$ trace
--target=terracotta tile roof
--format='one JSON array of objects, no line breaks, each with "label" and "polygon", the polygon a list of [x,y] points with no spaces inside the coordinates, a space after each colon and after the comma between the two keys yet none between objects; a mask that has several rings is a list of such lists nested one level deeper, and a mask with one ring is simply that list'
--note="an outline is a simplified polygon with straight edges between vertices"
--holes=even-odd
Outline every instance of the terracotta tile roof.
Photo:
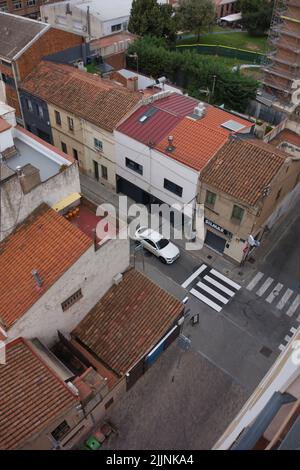
[{"label": "terracotta tile roof", "polygon": [[0,446],[2,450],[21,448],[32,437],[39,434],[43,429],[78,404],[78,400],[68,387],[50,370],[24,339],[20,338],[6,345],[6,365],[0,365]]},{"label": "terracotta tile roof", "polygon": [[207,111],[205,115],[201,120],[201,123],[209,127],[213,128],[217,130],[221,129],[226,131],[229,134],[233,133],[221,125],[230,120],[242,125],[244,129],[253,127],[254,123],[240,117],[227,111],[214,106],[207,105],[206,108]]},{"label": "terracotta tile roof", "polygon": [[26,91],[41,98],[47,102],[57,106],[62,109],[86,120],[110,132],[111,132],[129,111],[133,110],[141,98],[141,94],[137,92],[133,92],[117,85],[71,66],[50,62],[42,61],[38,66],[25,80],[21,87]]},{"label": "terracotta tile roof", "polygon": [[284,163],[288,155],[265,143],[253,140],[233,140],[226,143],[206,167],[202,173],[201,180],[205,183],[210,185],[217,190],[230,195],[238,200],[253,206],[256,204],[262,193],[263,188],[269,185]]},{"label": "terracotta tile roof", "polygon": [[228,132],[222,129],[216,130],[210,128],[203,124],[202,120],[196,121],[185,117],[171,132],[174,139],[173,143],[175,148],[172,152],[167,152],[168,142],[168,137],[164,138],[156,147],[156,149],[176,160],[198,171],[202,170],[202,169],[228,139]]},{"label": "terracotta tile roof", "polygon": [[[118,131],[146,145],[155,145],[162,139],[169,134],[174,127],[182,120],[185,115],[192,113],[197,103],[194,99],[186,96],[174,93],[163,99],[158,100],[150,104],[142,106],[121,124],[117,128]],[[147,113],[151,114],[145,122],[140,122],[140,118]]]},{"label": "terracotta tile roof", "polygon": [[[94,242],[64,218],[46,205],[42,204],[4,240],[0,244],[0,317],[5,324],[7,328],[11,327],[75,262]],[[43,281],[42,288],[38,290],[31,272],[36,268]]]},{"label": "terracotta tile roof", "polygon": [[122,282],[118,285],[111,288],[76,328],[72,333],[72,337],[77,339],[91,351],[96,354],[102,362],[121,376],[125,373],[154,346],[174,323],[183,310],[183,304],[173,297],[136,270],[132,269],[125,273]]}]

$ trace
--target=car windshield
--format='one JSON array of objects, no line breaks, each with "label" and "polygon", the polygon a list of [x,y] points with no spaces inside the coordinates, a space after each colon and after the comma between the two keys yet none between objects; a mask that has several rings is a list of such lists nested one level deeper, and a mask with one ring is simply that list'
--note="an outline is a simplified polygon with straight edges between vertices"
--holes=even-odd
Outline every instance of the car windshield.
[{"label": "car windshield", "polygon": [[166,239],[162,239],[158,241],[157,244],[158,249],[162,249],[166,247],[169,243],[169,240]]}]

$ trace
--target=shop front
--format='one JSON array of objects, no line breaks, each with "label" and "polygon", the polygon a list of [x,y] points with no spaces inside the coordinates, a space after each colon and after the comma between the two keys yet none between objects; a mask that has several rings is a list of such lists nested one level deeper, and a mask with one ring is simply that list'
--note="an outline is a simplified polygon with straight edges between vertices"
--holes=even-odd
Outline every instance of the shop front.
[{"label": "shop front", "polygon": [[205,244],[212,249],[217,252],[223,254],[227,244],[229,244],[232,237],[232,233],[228,231],[224,228],[207,218],[205,218],[204,221],[206,227]]}]

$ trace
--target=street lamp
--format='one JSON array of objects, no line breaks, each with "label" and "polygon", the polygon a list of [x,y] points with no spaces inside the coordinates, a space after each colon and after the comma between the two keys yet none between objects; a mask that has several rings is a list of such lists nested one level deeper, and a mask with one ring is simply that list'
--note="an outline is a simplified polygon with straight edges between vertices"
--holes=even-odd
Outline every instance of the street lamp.
[{"label": "street lamp", "polygon": [[139,64],[138,59],[138,55],[136,52],[133,54],[129,54],[128,57],[136,59],[137,67],[137,73],[139,73]]}]

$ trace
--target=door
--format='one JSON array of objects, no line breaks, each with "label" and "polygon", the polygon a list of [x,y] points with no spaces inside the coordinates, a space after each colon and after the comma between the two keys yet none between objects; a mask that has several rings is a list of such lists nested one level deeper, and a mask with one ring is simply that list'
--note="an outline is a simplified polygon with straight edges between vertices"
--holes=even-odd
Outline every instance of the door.
[{"label": "door", "polygon": [[226,240],[221,237],[218,236],[212,232],[208,230],[207,231],[205,240],[205,244],[212,248],[213,249],[223,254],[226,242]]},{"label": "door", "polygon": [[94,168],[94,176],[97,181],[99,181],[99,171],[98,162],[94,161],[93,160]]}]

